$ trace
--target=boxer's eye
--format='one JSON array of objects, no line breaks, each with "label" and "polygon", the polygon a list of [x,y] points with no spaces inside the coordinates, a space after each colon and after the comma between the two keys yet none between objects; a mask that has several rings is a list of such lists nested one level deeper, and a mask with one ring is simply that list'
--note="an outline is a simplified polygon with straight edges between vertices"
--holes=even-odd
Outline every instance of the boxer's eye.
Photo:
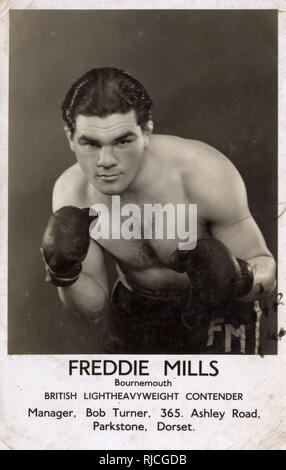
[{"label": "boxer's eye", "polygon": [[101,148],[101,145],[99,143],[95,142],[91,142],[84,144],[90,149],[97,149]]},{"label": "boxer's eye", "polygon": [[122,139],[124,140],[119,140],[121,141],[117,142],[117,146],[118,146],[122,148],[128,146],[128,144],[132,143],[135,140],[133,139]]},{"label": "boxer's eye", "polygon": [[102,147],[101,143],[95,140],[88,139],[84,138],[80,138],[79,140],[79,144],[84,147],[90,149],[95,150],[93,149],[98,149]]}]

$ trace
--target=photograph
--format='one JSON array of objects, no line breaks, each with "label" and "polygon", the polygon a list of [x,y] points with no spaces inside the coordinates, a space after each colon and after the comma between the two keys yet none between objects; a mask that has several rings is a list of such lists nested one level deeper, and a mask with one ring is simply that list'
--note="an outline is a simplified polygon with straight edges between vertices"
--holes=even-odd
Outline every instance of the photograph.
[{"label": "photograph", "polygon": [[277,355],[277,204],[278,10],[227,10],[10,10],[9,104],[8,354],[208,354]]}]

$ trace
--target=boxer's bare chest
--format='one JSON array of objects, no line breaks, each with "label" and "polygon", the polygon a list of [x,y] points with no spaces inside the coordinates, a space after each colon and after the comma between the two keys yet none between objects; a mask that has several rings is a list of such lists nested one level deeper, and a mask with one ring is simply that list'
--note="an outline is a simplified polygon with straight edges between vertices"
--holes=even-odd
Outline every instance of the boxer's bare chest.
[{"label": "boxer's bare chest", "polygon": [[105,200],[106,210],[99,214],[92,237],[119,262],[122,267],[133,270],[143,270],[163,266],[168,267],[171,256],[179,246],[179,244],[189,243],[196,239],[208,236],[208,231],[195,204],[187,199],[183,191],[176,188],[176,192],[161,192],[159,196],[156,192],[143,199],[133,198],[127,200],[118,196],[113,196]]}]

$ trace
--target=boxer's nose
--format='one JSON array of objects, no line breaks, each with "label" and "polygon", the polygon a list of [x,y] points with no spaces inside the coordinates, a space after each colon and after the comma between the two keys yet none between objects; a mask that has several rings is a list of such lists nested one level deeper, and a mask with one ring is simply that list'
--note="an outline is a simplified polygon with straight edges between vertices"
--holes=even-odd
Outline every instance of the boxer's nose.
[{"label": "boxer's nose", "polygon": [[112,166],[116,165],[117,161],[113,153],[112,147],[110,146],[102,146],[100,150],[99,151],[99,156],[97,164],[100,167],[108,168]]}]

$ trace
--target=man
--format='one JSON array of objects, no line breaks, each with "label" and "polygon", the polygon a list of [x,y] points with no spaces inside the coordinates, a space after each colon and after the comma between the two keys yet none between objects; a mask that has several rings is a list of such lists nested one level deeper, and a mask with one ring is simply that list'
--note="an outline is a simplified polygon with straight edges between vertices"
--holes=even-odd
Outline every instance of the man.
[{"label": "man", "polygon": [[[153,134],[152,101],[141,84],[125,72],[112,68],[90,70],[74,84],[67,94],[62,107],[66,134],[71,149],[75,154],[77,163],[65,171],[56,182],[53,194],[53,209],[55,213],[50,220],[43,239],[42,251],[50,279],[58,288],[60,297],[64,303],[87,317],[100,321],[110,298],[104,252],[108,252],[116,261],[119,279],[114,289],[108,317],[108,329],[103,331],[105,338],[103,352],[122,353],[259,353],[259,319],[261,312],[259,301],[275,289],[275,263],[260,231],[249,211],[245,187],[241,177],[230,161],[217,150],[204,143],[171,136]],[[178,250],[181,239],[169,237],[165,223],[162,237],[151,236],[147,238],[103,237],[94,240],[89,238],[89,226],[92,219],[88,209],[95,204],[107,207],[112,215],[112,199],[119,195],[121,206],[132,203],[143,210],[146,204],[175,205],[184,204],[187,209],[190,204],[197,204],[197,247]],[[139,220],[143,234],[146,223]],[[119,218],[121,225],[126,218],[122,213]]]}]

